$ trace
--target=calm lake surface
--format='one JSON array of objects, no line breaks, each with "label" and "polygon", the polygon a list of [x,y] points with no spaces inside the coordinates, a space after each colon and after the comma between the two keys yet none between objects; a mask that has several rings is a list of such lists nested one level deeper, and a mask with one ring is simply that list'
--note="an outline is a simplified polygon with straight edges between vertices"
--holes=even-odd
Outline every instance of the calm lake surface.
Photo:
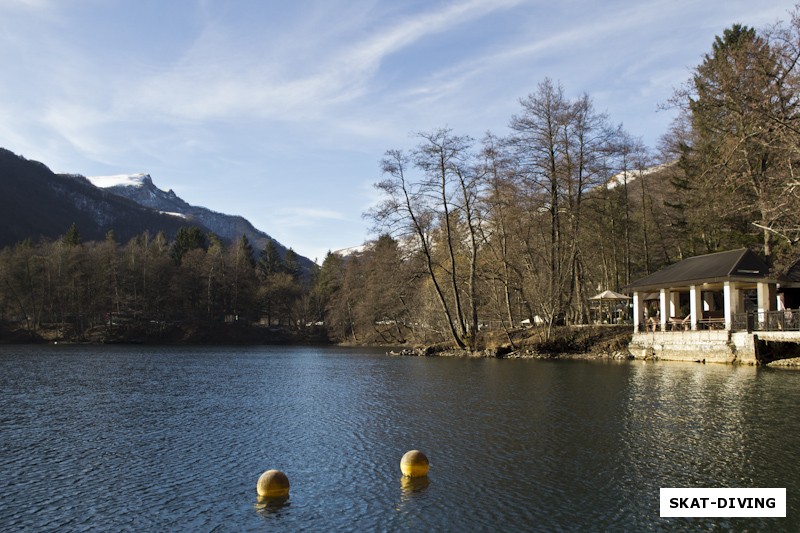
[{"label": "calm lake surface", "polygon": [[[379,350],[294,347],[186,347],[0,346],[0,529],[7,531],[131,530],[136,531],[560,531],[630,531],[690,529],[800,530],[800,372],[719,365],[627,362],[611,363],[387,357]],[[786,519],[659,519],[659,487],[787,487]],[[272,467],[285,471],[291,482],[290,499],[282,505],[258,505],[255,488],[259,474]],[[401,478],[398,460],[410,449],[421,449],[431,460],[428,479],[410,485]]]}]

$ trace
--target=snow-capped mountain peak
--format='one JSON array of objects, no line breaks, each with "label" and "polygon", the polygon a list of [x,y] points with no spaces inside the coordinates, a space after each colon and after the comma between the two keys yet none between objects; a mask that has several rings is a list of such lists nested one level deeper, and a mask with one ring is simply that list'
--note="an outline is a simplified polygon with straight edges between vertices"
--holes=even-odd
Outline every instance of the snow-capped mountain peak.
[{"label": "snow-capped mountain peak", "polygon": [[95,176],[86,178],[96,187],[108,190],[115,194],[126,197],[140,204],[163,212],[184,213],[186,209],[192,207],[177,196],[172,189],[165,191],[158,188],[154,183],[150,175],[146,173],[124,174],[106,176]]},{"label": "snow-capped mountain peak", "polygon": [[[280,253],[285,254],[286,248],[267,234],[257,229],[247,220],[240,216],[219,213],[204,207],[191,205],[176,195],[172,189],[165,191],[157,187],[149,174],[141,173],[139,174],[126,174],[111,176],[99,176],[86,178],[96,187],[106,189],[109,193],[126,198],[140,205],[174,217],[178,217],[190,223],[197,222],[210,230],[227,242],[235,242],[245,235],[256,250],[263,250],[268,240],[276,244]],[[309,271],[314,262],[306,258],[301,258],[301,266]]]},{"label": "snow-capped mountain peak", "polygon": [[95,186],[99,188],[107,188],[119,186],[140,187],[152,182],[150,175],[145,173],[140,173],[136,174],[123,174],[107,176],[99,176],[87,177],[88,180]]}]

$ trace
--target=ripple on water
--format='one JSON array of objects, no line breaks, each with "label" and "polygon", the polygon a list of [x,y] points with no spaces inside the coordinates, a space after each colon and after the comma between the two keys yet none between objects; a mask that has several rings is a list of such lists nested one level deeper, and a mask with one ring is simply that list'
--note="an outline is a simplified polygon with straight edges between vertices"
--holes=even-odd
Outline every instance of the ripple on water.
[{"label": "ripple on water", "polygon": [[[261,530],[265,527],[281,530],[621,530],[664,529],[685,523],[658,519],[657,493],[660,486],[786,486],[790,494],[800,489],[800,473],[790,453],[800,445],[800,430],[790,423],[800,395],[796,374],[696,365],[617,365],[388,357],[357,350],[294,348],[257,348],[3,347],[0,353],[0,490],[0,524],[11,530]],[[291,496],[282,506],[258,506],[254,487],[259,475],[270,467],[282,469],[291,478]],[[431,460],[430,476],[414,482],[401,477],[399,458],[410,449],[422,449]],[[750,521],[730,523],[756,530],[766,523]],[[797,525],[797,503],[790,503],[790,524]],[[729,522],[702,522],[711,529]]]}]

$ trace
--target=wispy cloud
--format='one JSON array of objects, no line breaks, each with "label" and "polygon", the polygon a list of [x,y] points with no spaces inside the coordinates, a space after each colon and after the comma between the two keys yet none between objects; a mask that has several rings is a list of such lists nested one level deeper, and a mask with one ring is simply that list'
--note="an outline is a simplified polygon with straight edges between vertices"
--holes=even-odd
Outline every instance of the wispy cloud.
[{"label": "wispy cloud", "polygon": [[276,214],[284,221],[284,226],[289,227],[305,227],[317,224],[321,221],[343,221],[349,219],[342,212],[324,208],[302,207],[287,207],[278,210]]},{"label": "wispy cloud", "polygon": [[44,111],[41,121],[50,131],[57,132],[61,139],[79,151],[98,161],[105,161],[117,152],[113,145],[103,141],[97,134],[99,129],[106,124],[109,118],[99,110],[81,105],[77,105],[66,102],[54,102]]},{"label": "wispy cloud", "polygon": [[350,66],[350,71],[367,72],[375,68],[386,57],[426,36],[450,30],[468,21],[498,10],[507,9],[521,3],[522,0],[474,0],[467,2],[450,5],[441,10],[426,13],[407,19],[388,31],[383,28],[376,35],[348,50],[339,66]]},{"label": "wispy cloud", "polygon": [[576,16],[571,24],[545,28],[532,26],[529,31],[518,35],[504,47],[468,58],[437,73],[423,84],[414,87],[406,94],[410,98],[418,98],[429,101],[449,96],[478,79],[486,80],[487,72],[502,72],[526,62],[533,64],[543,58],[564,58],[561,62],[569,68],[574,68],[575,62],[580,61],[583,57],[592,58],[593,54],[581,54],[582,49],[592,47],[617,34],[645,26],[649,20],[657,15],[652,12],[653,4],[648,4],[646,9],[642,6],[635,6],[624,9],[600,13],[599,18],[583,18]]},{"label": "wispy cloud", "polygon": [[0,0],[0,9],[34,9],[39,10],[50,7],[52,3],[52,0]]},{"label": "wispy cloud", "polygon": [[[384,120],[355,118],[361,109],[368,109],[384,97],[376,94],[375,78],[385,60],[431,35],[445,33],[481,17],[519,5],[522,0],[469,0],[409,13],[394,6],[371,10],[361,6],[348,6],[354,17],[330,18],[332,8],[322,1],[318,16],[308,13],[291,23],[300,25],[271,32],[236,33],[237,26],[226,25],[214,13],[205,13],[205,24],[184,47],[183,52],[160,57],[142,54],[135,63],[112,65],[98,63],[90,51],[65,36],[76,31],[69,12],[45,0],[0,0],[0,6],[25,6],[45,12],[7,35],[9,43],[19,43],[26,48],[24,55],[35,60],[21,76],[30,75],[32,89],[26,109],[33,112],[44,131],[52,135],[52,142],[70,148],[99,163],[110,163],[122,151],[154,145],[146,139],[184,136],[183,145],[191,144],[207,121],[260,121],[263,127],[271,121],[290,123],[323,133],[334,130],[368,139],[387,126]],[[7,94],[6,102],[17,101],[8,112],[20,113],[19,99]],[[37,39],[26,39],[25,34],[38,34]],[[201,6],[205,10],[214,9],[211,4]]]},{"label": "wispy cloud", "polygon": [[236,36],[226,34],[222,28],[211,25],[197,39],[181,61],[153,75],[147,76],[118,94],[121,108],[147,109],[161,116],[172,116],[195,120],[244,115],[275,119],[309,119],[319,117],[328,106],[350,101],[363,96],[372,77],[385,59],[429,35],[448,31],[459,25],[492,12],[519,4],[521,0],[473,0],[446,6],[438,10],[408,16],[397,23],[379,20],[373,21],[373,33],[361,39],[315,43],[319,48],[313,52],[314,64],[295,64],[290,46],[269,44],[286,53],[282,57],[259,60],[239,50]]}]

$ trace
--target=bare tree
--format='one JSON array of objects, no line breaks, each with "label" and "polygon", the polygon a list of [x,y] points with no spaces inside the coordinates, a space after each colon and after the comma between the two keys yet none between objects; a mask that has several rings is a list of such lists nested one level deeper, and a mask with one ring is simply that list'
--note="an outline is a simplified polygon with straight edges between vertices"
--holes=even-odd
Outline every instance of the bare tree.
[{"label": "bare tree", "polygon": [[[527,192],[527,209],[533,216],[529,223],[541,231],[546,228],[549,234],[546,244],[537,239],[526,239],[527,246],[544,246],[537,250],[529,249],[525,256],[529,259],[528,271],[548,285],[537,293],[538,305],[551,326],[570,312],[575,321],[584,321],[586,316],[584,288],[586,284],[580,239],[585,221],[584,203],[588,192],[608,178],[607,154],[618,130],[609,127],[606,115],[595,112],[590,97],[584,95],[574,100],[566,99],[561,85],[555,85],[549,79],[539,84],[537,91],[521,101],[522,113],[512,118],[510,126],[514,133],[510,139]],[[546,225],[540,220],[545,213],[549,219]],[[548,275],[541,276],[542,266]]]},{"label": "bare tree", "polygon": [[482,240],[487,246],[492,258],[485,270],[488,283],[499,282],[502,288],[502,310],[498,309],[499,315],[509,328],[513,326],[515,319],[512,302],[518,275],[512,252],[515,215],[516,199],[519,194],[516,178],[518,174],[515,169],[512,157],[508,154],[504,141],[489,133],[483,140],[483,147],[480,154],[481,160],[479,173],[484,182],[484,193],[481,198],[487,223],[482,226]]},{"label": "bare tree", "polygon": [[[472,141],[469,137],[455,136],[450,129],[438,129],[431,132],[417,134],[421,141],[410,156],[399,150],[389,150],[380,164],[386,178],[375,186],[384,194],[384,201],[368,214],[378,228],[402,240],[412,240],[419,254],[423,257],[426,273],[431,282],[450,336],[460,349],[474,348],[478,322],[477,267],[478,262],[480,221],[478,205],[479,185],[469,150]],[[415,180],[408,175],[409,170],[418,170],[421,175]]]},{"label": "bare tree", "polygon": [[[522,113],[512,117],[510,126],[514,133],[510,139],[529,191],[529,209],[531,213],[547,213],[549,217],[549,243],[540,256],[544,260],[547,271],[547,288],[539,305],[547,316],[548,324],[553,324],[557,317],[562,315],[564,306],[563,279],[563,251],[560,201],[562,197],[561,182],[559,178],[559,167],[564,162],[563,144],[558,141],[567,120],[570,106],[560,85],[555,85],[549,78],[539,84],[536,92],[521,100]],[[528,253],[529,258],[540,255]],[[530,269],[539,270],[531,264]]]}]

